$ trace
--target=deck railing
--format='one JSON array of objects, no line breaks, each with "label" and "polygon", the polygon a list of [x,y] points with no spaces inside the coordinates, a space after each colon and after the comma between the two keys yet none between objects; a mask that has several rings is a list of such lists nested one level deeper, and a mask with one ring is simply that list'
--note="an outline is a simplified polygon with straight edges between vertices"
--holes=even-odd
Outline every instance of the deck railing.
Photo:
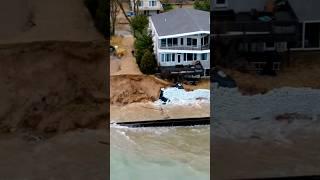
[{"label": "deck railing", "polygon": [[185,46],[172,46],[168,47],[166,46],[162,46],[158,47],[161,49],[170,50],[208,50],[210,49],[210,45],[204,45],[200,47],[195,47],[189,46],[191,47]]},{"label": "deck railing", "polygon": [[215,22],[213,27],[215,34],[239,33],[243,34],[258,33],[282,34],[292,34],[296,33],[296,22],[281,22],[277,21],[273,22],[256,22],[252,21],[254,22]]}]

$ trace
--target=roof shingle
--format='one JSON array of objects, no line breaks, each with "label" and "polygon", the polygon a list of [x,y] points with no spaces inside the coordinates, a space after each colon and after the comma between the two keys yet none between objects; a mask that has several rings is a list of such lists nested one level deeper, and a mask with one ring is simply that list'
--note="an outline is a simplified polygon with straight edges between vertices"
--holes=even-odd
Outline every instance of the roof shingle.
[{"label": "roof shingle", "polygon": [[199,10],[183,8],[178,8],[180,9],[173,10],[165,13],[157,14],[152,16],[151,19],[154,25],[159,36],[175,35],[178,34],[194,32],[199,31],[210,31],[210,13],[208,12]]},{"label": "roof shingle", "polygon": [[320,4],[320,0],[289,0],[289,2],[292,8],[300,21],[320,21],[320,10],[319,12]]}]

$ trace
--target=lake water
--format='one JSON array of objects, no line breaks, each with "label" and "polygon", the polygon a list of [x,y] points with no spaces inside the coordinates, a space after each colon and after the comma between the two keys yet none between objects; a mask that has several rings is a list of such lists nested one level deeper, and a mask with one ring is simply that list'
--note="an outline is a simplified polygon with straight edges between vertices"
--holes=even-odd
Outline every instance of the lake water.
[{"label": "lake water", "polygon": [[112,126],[110,131],[111,141],[111,152],[110,156],[111,160],[111,180],[176,180],[180,179],[187,180],[209,180],[210,176],[209,172],[210,168],[210,126],[180,127],[168,127],[146,128],[125,128],[117,126]]}]

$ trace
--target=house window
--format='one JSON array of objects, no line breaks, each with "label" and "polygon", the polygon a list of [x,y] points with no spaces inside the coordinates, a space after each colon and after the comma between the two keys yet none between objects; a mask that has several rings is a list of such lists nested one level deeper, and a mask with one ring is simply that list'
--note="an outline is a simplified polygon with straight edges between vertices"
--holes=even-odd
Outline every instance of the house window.
[{"label": "house window", "polygon": [[165,62],[165,54],[161,54],[161,62]]},{"label": "house window", "polygon": [[192,43],[192,39],[191,38],[187,38],[187,45],[190,46],[191,46]]},{"label": "house window", "polygon": [[153,1],[149,1],[149,6],[156,6],[156,1],[152,0]]},{"label": "house window", "polygon": [[191,53],[187,53],[187,61],[193,61],[193,54]]},{"label": "house window", "polygon": [[166,54],[166,62],[172,61],[171,60],[171,54]]},{"label": "house window", "polygon": [[210,69],[205,69],[205,76],[210,76]]},{"label": "house window", "polygon": [[183,38],[180,39],[180,44],[183,45],[184,43]]},{"label": "house window", "polygon": [[257,43],[252,43],[251,46],[251,52],[263,52],[264,50],[264,43],[259,43],[261,42]]},{"label": "house window", "polygon": [[207,60],[207,53],[203,53],[202,55],[201,53],[201,60]]},{"label": "house window", "polygon": [[197,46],[197,39],[192,39],[192,46]]},{"label": "house window", "polygon": [[178,44],[178,39],[177,38],[173,38],[173,46],[177,46]]},{"label": "house window", "polygon": [[227,0],[215,0],[215,3],[216,7],[226,7],[227,5]]},{"label": "house window", "polygon": [[279,52],[283,52],[287,50],[287,42],[276,42],[275,45],[276,51]]},{"label": "house window", "polygon": [[225,4],[226,2],[226,0],[216,0],[216,4]]},{"label": "house window", "polygon": [[175,60],[175,54],[172,54],[172,62],[176,61]]},{"label": "house window", "polygon": [[274,50],[275,48],[275,43],[273,42],[266,42],[265,45],[265,50],[270,51],[270,50]]},{"label": "house window", "polygon": [[204,45],[208,45],[208,41],[209,37],[207,36],[205,36],[204,39]]},{"label": "house window", "polygon": [[280,70],[280,63],[278,62],[274,62],[273,65],[273,70]]},{"label": "house window", "polygon": [[274,47],[274,42],[267,42],[265,44],[267,49],[268,48],[274,48],[275,46]]},{"label": "house window", "polygon": [[139,1],[138,4],[139,7],[143,7],[143,1]]},{"label": "house window", "polygon": [[193,60],[197,60],[197,54],[194,53],[193,56]]},{"label": "house window", "polygon": [[249,47],[248,43],[240,43],[239,46],[239,51],[241,51],[248,52],[249,48]]},{"label": "house window", "polygon": [[165,47],[166,45],[166,39],[161,39],[161,47]]},{"label": "house window", "polygon": [[171,47],[172,45],[172,38],[169,38],[168,41],[168,46]]},{"label": "house window", "polygon": [[259,70],[257,71],[263,70],[263,69],[265,65],[265,63],[263,62],[255,62],[253,63],[255,67],[255,70]]}]

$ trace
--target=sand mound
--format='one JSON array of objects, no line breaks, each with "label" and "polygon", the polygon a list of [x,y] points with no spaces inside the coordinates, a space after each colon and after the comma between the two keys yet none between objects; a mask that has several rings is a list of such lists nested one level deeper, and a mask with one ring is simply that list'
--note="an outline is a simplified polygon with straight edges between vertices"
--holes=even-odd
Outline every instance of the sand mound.
[{"label": "sand mound", "polygon": [[159,97],[160,88],[169,86],[170,84],[153,76],[141,75],[120,75],[116,76],[111,76],[110,83],[110,104],[127,104],[136,102],[151,101],[156,101]]},{"label": "sand mound", "polygon": [[1,1],[0,6],[0,21],[3,26],[0,29],[0,43],[6,44],[7,43],[27,42],[53,40],[68,41],[90,41],[102,39],[102,36],[97,31],[94,26],[94,24],[89,13],[82,0],[12,0],[8,1]]},{"label": "sand mound", "polygon": [[50,132],[65,131],[80,128],[97,128],[105,124],[107,117],[107,96],[106,77],[105,77],[107,66],[104,41],[100,43],[84,42],[38,42],[36,43],[1,45],[0,49],[0,132],[12,132],[22,128],[23,129],[27,128],[42,132]]}]

